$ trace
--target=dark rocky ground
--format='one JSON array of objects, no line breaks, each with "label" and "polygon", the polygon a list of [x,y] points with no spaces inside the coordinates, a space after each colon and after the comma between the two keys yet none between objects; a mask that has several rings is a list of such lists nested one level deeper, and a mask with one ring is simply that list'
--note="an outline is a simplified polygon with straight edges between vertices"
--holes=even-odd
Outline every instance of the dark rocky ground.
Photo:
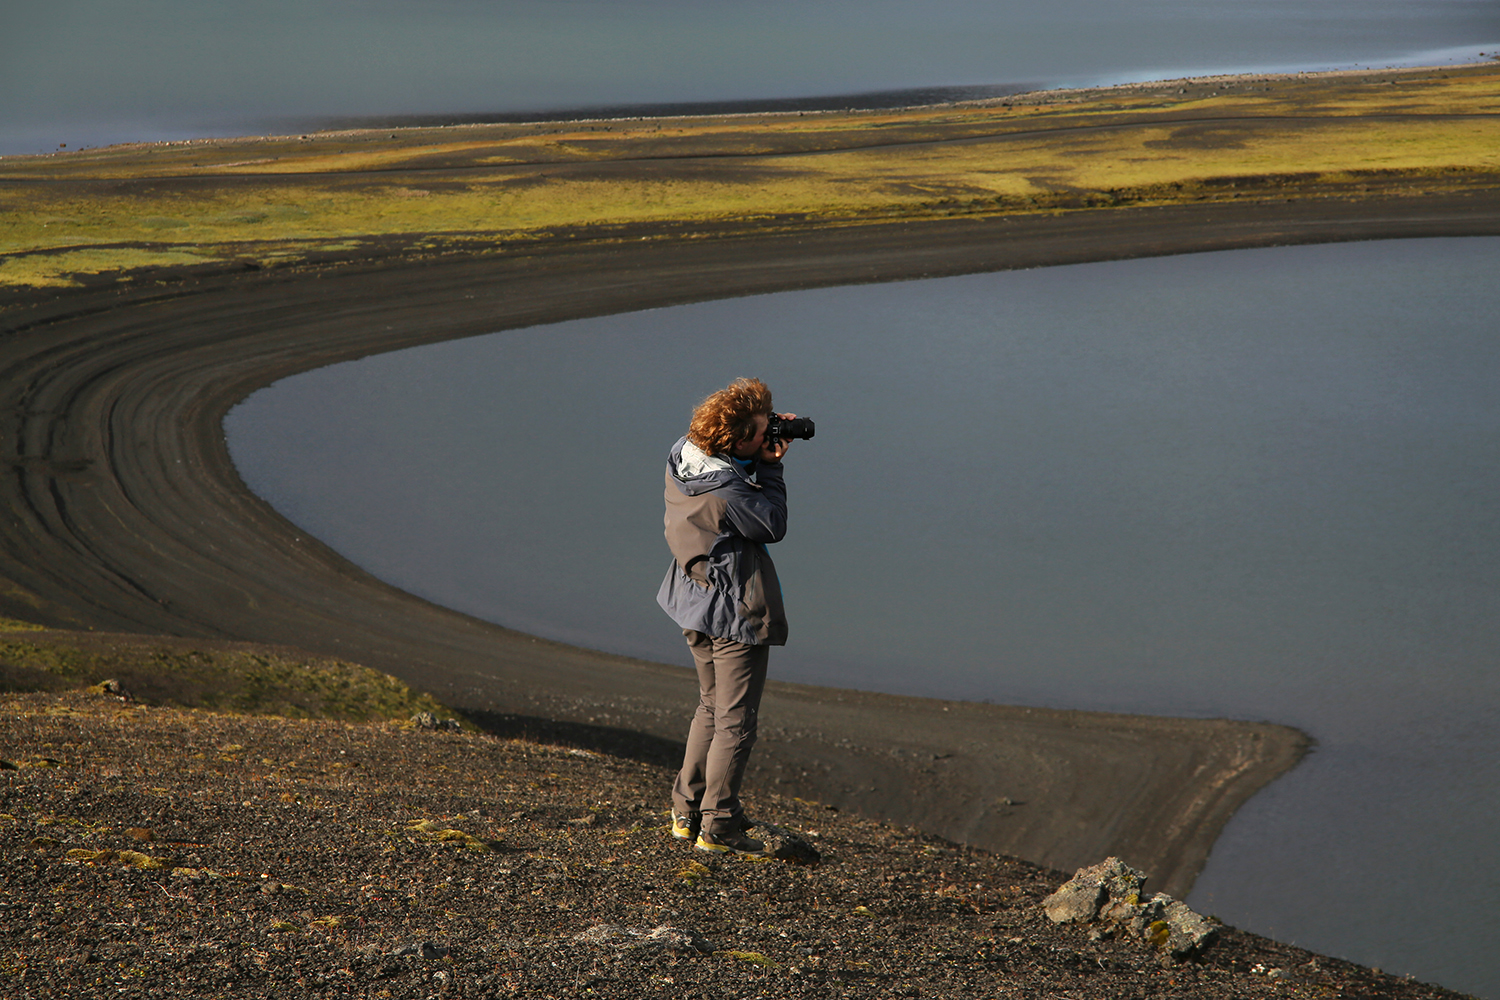
[{"label": "dark rocky ground", "polygon": [[0,824],[5,892],[0,899],[0,996],[23,998],[77,996],[620,997],[1450,997],[1456,995],[1224,927],[1205,954],[1182,965],[1163,960],[1145,946],[1047,920],[1039,905],[1066,874],[871,822],[802,800],[753,793],[751,812],[802,831],[821,853],[820,865],[714,858],[668,836],[665,810],[668,773],[660,764],[474,732],[426,731],[398,725],[243,716],[132,704],[101,693],[5,694],[0,719]]}]

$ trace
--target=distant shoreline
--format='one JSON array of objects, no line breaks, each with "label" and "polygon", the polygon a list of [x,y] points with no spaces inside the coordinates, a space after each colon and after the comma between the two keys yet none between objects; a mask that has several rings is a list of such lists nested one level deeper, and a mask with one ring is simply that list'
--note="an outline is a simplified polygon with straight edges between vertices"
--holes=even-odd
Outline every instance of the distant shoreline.
[{"label": "distant shoreline", "polygon": [[[0,484],[11,518],[0,526],[0,615],[55,626],[293,645],[385,670],[504,731],[544,733],[606,748],[644,743],[665,754],[681,739],[695,692],[685,670],[550,643],[436,607],[375,580],[287,522],[242,485],[226,452],[220,423],[230,405],[271,381],[312,367],[422,343],[628,310],[772,291],[1255,246],[1444,235],[1500,235],[1500,190],[1468,190],[1404,196],[1332,197],[816,225],[781,230],[663,234],[657,226],[618,226],[600,239],[543,238],[486,255],[425,258],[406,252],[267,268],[161,271],[155,281],[0,293],[0,410],[11,473]],[[1185,896],[1225,822],[1249,797],[1295,764],[1307,746],[1304,735],[1277,725],[1025,709],[772,684],[749,799],[757,787],[812,798],[1064,870],[1117,854],[1153,875],[1152,888]]]},{"label": "distant shoreline", "polygon": [[1286,70],[1196,74],[1098,85],[1049,87],[1039,83],[1025,83],[911,88],[792,98],[778,98],[582,107],[551,111],[373,116],[341,116],[309,117],[304,124],[331,131],[570,122],[612,122],[662,118],[726,118],[750,116],[929,109],[960,105],[980,105],[1014,101],[1043,102],[1076,94],[1095,94],[1102,91],[1163,89],[1173,85],[1306,79],[1330,79],[1446,71],[1488,66],[1500,61],[1500,57],[1452,64],[1306,70]]},{"label": "distant shoreline", "polygon": [[[1171,85],[1260,80],[1325,79],[1458,70],[1495,65],[1499,55],[1470,62],[1299,70],[1277,70],[1195,74],[1092,85],[1052,87],[1036,82],[918,87],[799,97],[730,99],[694,102],[648,102],[523,111],[419,113],[384,115],[310,115],[260,121],[266,130],[257,136],[226,134],[193,141],[232,141],[249,138],[267,139],[307,133],[332,133],[414,128],[445,128],[573,122],[619,122],[659,118],[694,119],[920,109],[1021,100],[1033,102],[1101,91],[1164,88]],[[70,150],[170,144],[183,139],[129,139],[97,145],[69,143]],[[52,150],[0,153],[0,160],[13,156],[49,155]]]}]

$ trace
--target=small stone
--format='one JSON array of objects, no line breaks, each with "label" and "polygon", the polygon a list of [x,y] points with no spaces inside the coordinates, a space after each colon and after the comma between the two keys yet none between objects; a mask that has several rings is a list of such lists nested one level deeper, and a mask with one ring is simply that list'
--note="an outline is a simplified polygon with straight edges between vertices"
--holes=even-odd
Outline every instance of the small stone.
[{"label": "small stone", "polygon": [[821,855],[813,845],[801,834],[778,825],[767,823],[758,823],[753,832],[754,837],[765,842],[768,857],[798,865],[818,865],[821,861]]},{"label": "small stone", "polygon": [[1164,917],[1169,929],[1169,935],[1164,948],[1175,959],[1181,961],[1200,951],[1212,940],[1216,933],[1216,926],[1182,902],[1158,895],[1156,900],[1169,899],[1164,908]]},{"label": "small stone", "polygon": [[1138,900],[1147,877],[1144,873],[1125,864],[1118,859],[1111,857],[1095,868],[1100,872],[1101,882],[1111,899]]},{"label": "small stone", "polygon": [[438,959],[446,957],[449,953],[449,949],[444,945],[431,941],[413,942],[402,946],[392,953],[397,957],[419,957],[425,959]]},{"label": "small stone", "polygon": [[128,829],[124,832],[133,839],[140,842],[149,842],[155,839],[153,831],[145,828],[137,827],[133,827]]},{"label": "small stone", "polygon": [[1081,881],[1075,878],[1062,886],[1043,902],[1044,913],[1053,923],[1089,922],[1094,919],[1105,896],[1103,889],[1097,882]]},{"label": "small stone", "polygon": [[667,926],[659,926],[654,928],[646,935],[646,939],[651,945],[660,947],[674,954],[684,954],[690,951],[705,953],[712,951],[705,940],[695,931]]},{"label": "small stone", "polygon": [[116,697],[123,701],[131,701],[131,695],[124,689],[117,679],[105,679],[88,688],[91,693]]},{"label": "small stone", "polygon": [[442,719],[427,711],[415,713],[410,719],[411,727],[422,730],[443,731],[461,731],[461,726],[456,719]]},{"label": "small stone", "polygon": [[707,954],[714,950],[698,932],[688,929],[662,925],[652,928],[629,928],[614,924],[598,924],[576,935],[573,940],[577,943],[609,948],[620,951],[635,951],[666,952],[674,955]]},{"label": "small stone", "polygon": [[1143,920],[1146,916],[1137,896],[1120,899],[1108,895],[1106,889],[1106,897],[1098,909],[1097,918],[1100,922],[1109,925],[1129,925]]}]

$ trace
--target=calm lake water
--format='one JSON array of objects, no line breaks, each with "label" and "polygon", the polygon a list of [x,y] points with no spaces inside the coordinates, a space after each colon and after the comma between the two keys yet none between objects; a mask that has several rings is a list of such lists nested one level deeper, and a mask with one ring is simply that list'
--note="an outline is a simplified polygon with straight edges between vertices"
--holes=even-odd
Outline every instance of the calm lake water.
[{"label": "calm lake water", "polygon": [[1500,997],[1496,866],[1487,862],[1500,824],[1500,462],[1500,239],[1474,238],[1249,250],[760,296],[540,327],[381,355],[292,377],[250,397],[225,422],[232,453],[248,484],[289,518],[376,575],[431,600],[516,628],[595,648],[686,664],[679,636],[652,600],[669,558],[660,535],[662,462],[697,399],[740,373],[766,378],[780,407],[816,418],[820,434],[788,455],[791,533],[776,549],[791,620],[791,643],[772,658],[781,679],[895,692],[1058,707],[1271,720],[1304,728],[1321,744],[1302,766],[1254,799],[1228,826],[1189,902],[1240,927],[1485,996]]},{"label": "calm lake water", "polygon": [[1500,6],[1490,0],[1054,0],[1045,4],[1012,0],[819,0],[762,0],[756,4],[707,3],[700,0],[370,0],[240,0],[234,4],[181,0],[49,0],[45,3],[8,3],[0,17],[0,155],[121,142],[311,130],[332,119],[489,116],[493,119],[553,110],[774,99],[932,88],[1073,86],[1241,70],[1300,69],[1471,61],[1500,47]]}]

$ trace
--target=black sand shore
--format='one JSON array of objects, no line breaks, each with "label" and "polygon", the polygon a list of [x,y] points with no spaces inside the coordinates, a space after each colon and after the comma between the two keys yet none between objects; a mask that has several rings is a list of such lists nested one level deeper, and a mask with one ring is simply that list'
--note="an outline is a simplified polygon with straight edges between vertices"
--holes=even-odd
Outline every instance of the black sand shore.
[{"label": "black sand shore", "polygon": [[[1485,193],[1361,201],[1330,200],[1094,211],[824,228],[754,236],[693,233],[674,239],[557,240],[490,257],[428,262],[409,260],[183,277],[125,289],[37,291],[0,297],[0,419],[4,424],[4,522],[0,526],[0,615],[65,627],[289,644],[384,669],[505,732],[556,733],[579,743],[639,755],[669,756],[684,730],[694,688],[686,671],[541,641],[430,605],[373,579],[291,525],[245,489],[228,458],[220,422],[230,406],[264,384],[308,368],[406,346],[586,316],[768,291],[1240,247],[1399,237],[1500,234],[1500,196]],[[1161,719],[961,704],[774,684],[766,697],[764,736],[751,786],[844,806],[1056,868],[1070,869],[1114,853],[1154,875],[1153,888],[1179,895],[1188,890],[1220,830],[1239,805],[1296,762],[1306,745],[1301,733],[1269,724]]]}]

